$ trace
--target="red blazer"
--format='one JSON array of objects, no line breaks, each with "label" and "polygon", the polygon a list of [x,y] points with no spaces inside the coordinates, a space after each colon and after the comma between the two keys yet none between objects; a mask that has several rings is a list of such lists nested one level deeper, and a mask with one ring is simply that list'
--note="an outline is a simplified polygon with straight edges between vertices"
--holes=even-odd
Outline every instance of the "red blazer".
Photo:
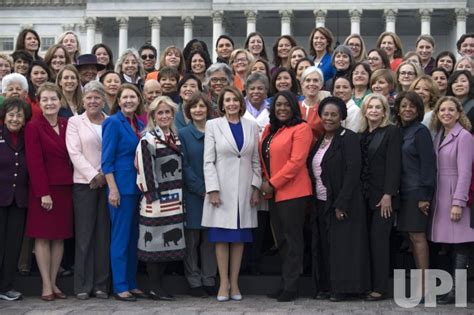
[{"label": "red blazer", "polygon": [[73,185],[73,168],[68,155],[65,139],[67,119],[59,117],[58,120],[60,135],[57,134],[43,115],[29,122],[26,127],[25,136],[26,160],[30,177],[30,182],[34,196],[38,198],[43,196],[50,195],[49,185]]},{"label": "red blazer", "polygon": [[309,112],[307,113],[306,107],[303,106],[301,101],[299,105],[302,118],[308,123],[312,130],[313,134],[313,138],[311,144],[314,145],[319,138],[324,132],[324,128],[323,127],[322,122],[318,113],[319,104],[311,108],[309,108]]},{"label": "red blazer", "polygon": [[270,144],[270,173],[266,168],[263,158],[262,146],[263,142],[270,134],[270,123],[266,126],[263,132],[259,146],[259,151],[264,178],[269,181],[275,190],[275,201],[277,202],[312,195],[312,189],[311,182],[306,164],[307,159],[313,138],[310,126],[306,123],[302,123],[295,126],[280,128],[273,137]]}]

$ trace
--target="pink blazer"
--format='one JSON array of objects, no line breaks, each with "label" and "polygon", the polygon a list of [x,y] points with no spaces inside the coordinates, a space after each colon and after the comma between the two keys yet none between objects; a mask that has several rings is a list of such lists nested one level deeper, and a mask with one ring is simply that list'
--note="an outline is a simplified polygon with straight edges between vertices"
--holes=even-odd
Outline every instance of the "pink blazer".
[{"label": "pink blazer", "polygon": [[100,136],[85,113],[71,117],[68,121],[68,125],[66,133],[66,144],[69,155],[74,167],[73,179],[74,183],[89,184],[94,177],[101,171],[101,159],[102,141]]}]

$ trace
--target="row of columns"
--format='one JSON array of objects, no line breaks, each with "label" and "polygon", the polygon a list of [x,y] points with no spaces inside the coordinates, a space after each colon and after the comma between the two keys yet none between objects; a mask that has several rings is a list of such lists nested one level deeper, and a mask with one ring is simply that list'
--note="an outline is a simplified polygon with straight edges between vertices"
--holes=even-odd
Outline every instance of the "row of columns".
[{"label": "row of columns", "polygon": [[[119,28],[119,53],[128,48],[128,17],[116,17]],[[161,16],[153,16],[148,18],[151,28],[151,43],[160,52],[160,36]],[[224,11],[212,11],[213,37],[213,47],[215,47],[217,38],[224,33],[223,23]],[[460,8],[455,9],[456,21],[456,34],[458,38],[466,32],[466,20],[469,13],[468,8]],[[90,51],[95,42],[97,20],[93,17],[86,17],[85,22],[87,41],[87,50]],[[292,26],[293,14],[292,10],[279,10],[281,21],[281,35],[292,35]],[[431,16],[434,9],[420,9],[419,12],[421,23],[421,30],[420,34],[431,34]],[[396,32],[396,18],[398,13],[398,9],[384,9],[385,31]],[[360,26],[363,9],[354,9],[349,11],[351,27],[351,34],[360,34]],[[182,20],[184,28],[184,36],[183,46],[193,38],[193,16],[183,16]],[[258,12],[254,10],[246,10],[244,13],[246,17],[247,33],[255,32]],[[315,24],[316,27],[325,26],[327,13],[327,10],[314,10]]]}]

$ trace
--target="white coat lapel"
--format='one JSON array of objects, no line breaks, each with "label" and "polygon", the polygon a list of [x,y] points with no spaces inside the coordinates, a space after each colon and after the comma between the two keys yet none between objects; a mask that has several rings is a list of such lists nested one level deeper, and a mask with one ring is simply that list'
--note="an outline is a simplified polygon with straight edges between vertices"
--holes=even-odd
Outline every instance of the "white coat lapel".
[{"label": "white coat lapel", "polygon": [[249,145],[250,140],[251,142],[252,126],[252,125],[249,120],[246,119],[242,117],[241,120],[241,122],[243,130],[244,138],[243,145],[241,151],[242,152],[244,152],[247,148]]},{"label": "white coat lapel", "polygon": [[220,118],[219,119],[218,128],[221,134],[235,151],[237,153],[239,153],[236,142],[231,131],[228,120],[224,117]]}]

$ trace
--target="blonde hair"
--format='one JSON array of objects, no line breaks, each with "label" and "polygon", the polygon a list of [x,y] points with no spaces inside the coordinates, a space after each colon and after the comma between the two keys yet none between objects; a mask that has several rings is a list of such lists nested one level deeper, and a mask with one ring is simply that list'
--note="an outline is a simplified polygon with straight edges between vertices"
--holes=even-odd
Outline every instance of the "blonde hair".
[{"label": "blonde hair", "polygon": [[71,62],[74,62],[81,53],[80,43],[78,35],[74,32],[72,31],[67,31],[65,32],[59,36],[57,43],[63,45],[63,43],[62,43],[65,37],[70,34],[74,36],[76,40],[77,45],[77,49],[75,53],[74,54],[74,60],[71,60]]},{"label": "blonde hair", "polygon": [[384,115],[380,124],[379,127],[384,127],[390,125],[390,109],[387,98],[385,96],[378,94],[372,94],[374,93],[370,94],[365,97],[361,106],[361,110],[362,120],[360,130],[360,132],[364,132],[368,128],[368,124],[367,119],[365,116],[366,115],[369,103],[373,100],[378,100],[382,103],[384,110]]},{"label": "blonde hair", "polygon": [[361,35],[357,34],[350,34],[345,40],[343,45],[350,47],[349,46],[348,42],[353,38],[357,38],[360,41],[361,45],[361,51],[359,57],[356,58],[354,55],[354,59],[355,63],[363,61],[367,59],[367,55],[366,46],[364,41]]},{"label": "blonde hair", "polygon": [[440,94],[437,83],[434,80],[431,76],[424,74],[415,79],[410,86],[409,90],[415,91],[416,86],[422,81],[426,83],[428,86],[430,96],[429,103],[429,108],[433,109],[437,102],[440,96]]},{"label": "blonde hair", "polygon": [[[154,120],[154,116],[157,109],[161,103],[163,103],[167,105],[171,108],[173,115],[173,119],[175,116],[178,109],[178,105],[177,104],[173,102],[171,98],[167,96],[157,96],[159,97],[155,98],[148,108],[147,119],[147,124],[145,128],[146,131],[150,131],[154,130],[157,126],[156,122]],[[173,121],[170,128],[173,133],[175,132],[176,128],[175,129],[174,118]]]},{"label": "blonde hair", "polygon": [[434,108],[430,124],[430,129],[438,131],[442,128],[442,124],[439,120],[438,115],[440,108],[442,104],[448,101],[452,101],[455,105],[457,110],[460,115],[458,122],[460,123],[463,128],[470,132],[472,128],[472,126],[469,119],[463,111],[463,107],[460,101],[456,97],[452,96],[445,96],[439,99]]},{"label": "blonde hair", "polygon": [[242,53],[245,54],[246,58],[248,62],[247,69],[247,73],[249,72],[251,68],[251,64],[252,64],[255,58],[254,57],[251,53],[244,49],[235,49],[234,52],[233,50],[229,59],[229,64],[231,67],[233,72],[234,72],[233,68],[233,64],[238,54]]},{"label": "blonde hair", "polygon": [[13,59],[12,57],[5,54],[0,54],[0,59],[2,59],[9,63],[10,67],[11,72],[13,69],[14,64]]}]

